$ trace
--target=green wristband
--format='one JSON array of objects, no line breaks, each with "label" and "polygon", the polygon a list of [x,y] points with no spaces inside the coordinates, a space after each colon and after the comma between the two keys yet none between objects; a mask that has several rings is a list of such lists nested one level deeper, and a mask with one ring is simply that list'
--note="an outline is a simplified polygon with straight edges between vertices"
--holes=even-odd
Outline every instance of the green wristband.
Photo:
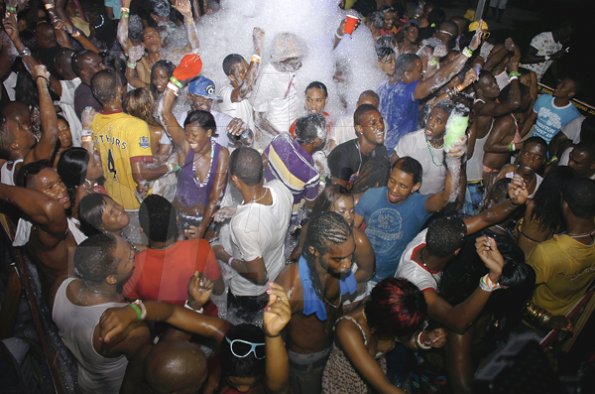
[{"label": "green wristband", "polygon": [[139,306],[133,303],[130,303],[129,305],[134,311],[136,315],[138,321],[142,319],[142,312]]},{"label": "green wristband", "polygon": [[520,77],[522,74],[518,71],[512,71],[508,73],[509,78],[518,77]]},{"label": "green wristband", "polygon": [[180,89],[184,87],[184,84],[178,80],[173,76],[171,77],[170,78],[170,82],[172,83]]}]

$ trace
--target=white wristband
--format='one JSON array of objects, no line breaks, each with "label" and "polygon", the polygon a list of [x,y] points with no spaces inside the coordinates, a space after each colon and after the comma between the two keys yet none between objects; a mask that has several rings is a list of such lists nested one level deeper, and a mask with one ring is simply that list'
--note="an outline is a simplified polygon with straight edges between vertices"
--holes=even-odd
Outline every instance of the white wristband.
[{"label": "white wristband", "polygon": [[420,349],[427,350],[431,349],[431,346],[427,345],[426,345],[421,341],[421,337],[424,331],[422,330],[417,336],[416,341],[417,345]]},{"label": "white wristband", "polygon": [[234,259],[234,257],[232,256],[228,259],[227,264],[228,266],[232,267],[232,263]]},{"label": "white wristband", "polygon": [[202,307],[198,309],[195,309],[190,306],[189,301],[190,300],[186,300],[185,304],[184,305],[185,308],[193,311],[197,313],[202,314],[204,312],[204,308]]},{"label": "white wristband", "polygon": [[481,290],[488,292],[492,292],[500,288],[500,284],[492,282],[489,276],[489,274],[487,274],[480,278],[479,286]]}]

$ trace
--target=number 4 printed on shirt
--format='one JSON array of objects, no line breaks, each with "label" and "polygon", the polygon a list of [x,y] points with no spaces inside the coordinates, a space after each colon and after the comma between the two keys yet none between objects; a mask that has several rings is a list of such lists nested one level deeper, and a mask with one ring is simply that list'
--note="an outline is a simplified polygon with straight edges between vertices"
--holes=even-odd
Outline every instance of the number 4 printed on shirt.
[{"label": "number 4 printed on shirt", "polygon": [[109,172],[112,173],[113,173],[113,179],[116,180],[117,180],[117,171],[115,167],[115,164],[111,150],[112,149],[108,149],[107,166]]}]

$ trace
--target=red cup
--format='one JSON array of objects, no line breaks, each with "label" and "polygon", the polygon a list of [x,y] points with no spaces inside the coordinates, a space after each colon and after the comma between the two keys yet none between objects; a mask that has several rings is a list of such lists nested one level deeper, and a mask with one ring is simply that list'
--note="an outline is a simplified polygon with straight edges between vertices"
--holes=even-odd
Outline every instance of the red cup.
[{"label": "red cup", "polygon": [[358,23],[360,19],[358,17],[351,15],[347,15],[345,20],[344,29],[345,34],[352,34],[356,28]]},{"label": "red cup", "polygon": [[182,59],[180,63],[173,72],[173,76],[180,81],[184,81],[189,80],[197,76],[201,73],[202,67],[202,60],[198,54],[186,54]]}]

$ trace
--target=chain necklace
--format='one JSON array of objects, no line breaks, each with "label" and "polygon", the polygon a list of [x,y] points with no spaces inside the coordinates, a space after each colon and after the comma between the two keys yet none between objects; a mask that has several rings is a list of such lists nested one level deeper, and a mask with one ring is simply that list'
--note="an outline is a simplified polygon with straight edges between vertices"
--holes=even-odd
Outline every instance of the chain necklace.
[{"label": "chain necklace", "polygon": [[215,140],[211,139],[211,143],[210,158],[209,168],[205,178],[204,177],[204,182],[200,182],[198,178],[198,176],[196,172],[196,159],[193,158],[192,165],[192,169],[193,177],[194,181],[199,188],[205,187],[208,184],[210,176],[212,171],[214,155],[214,141]]},{"label": "chain necklace", "polygon": [[[442,165],[442,163],[440,160],[437,164],[434,157],[434,156],[432,152],[432,147],[429,140],[427,138],[426,141],[426,145],[431,158],[431,160],[434,166],[439,167],[443,166]],[[443,148],[443,145],[442,145],[438,148],[434,147],[435,149],[439,149]]]}]

